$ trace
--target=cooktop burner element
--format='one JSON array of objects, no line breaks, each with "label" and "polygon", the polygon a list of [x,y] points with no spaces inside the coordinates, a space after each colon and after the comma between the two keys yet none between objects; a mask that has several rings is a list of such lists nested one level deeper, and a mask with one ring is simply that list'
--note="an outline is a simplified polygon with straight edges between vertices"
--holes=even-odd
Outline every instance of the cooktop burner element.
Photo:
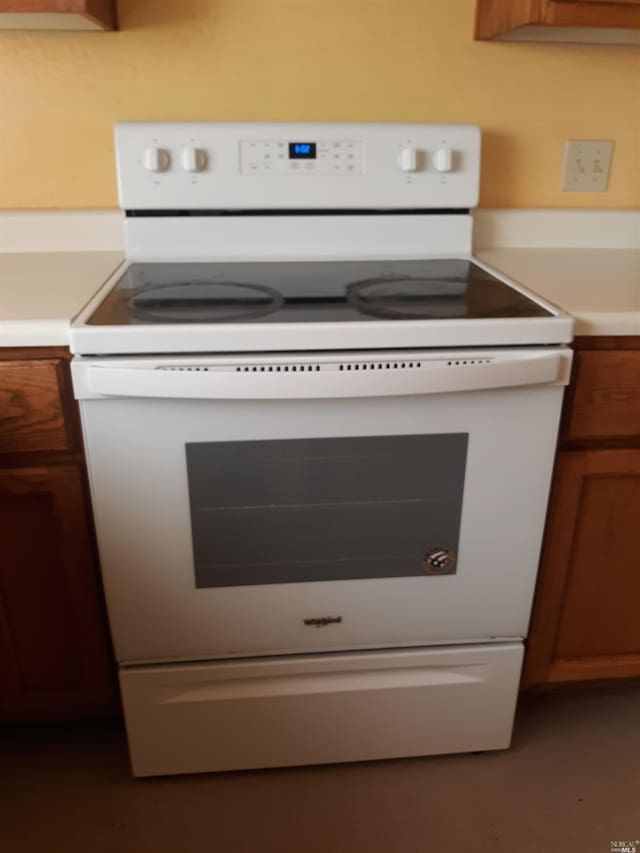
[{"label": "cooktop burner element", "polygon": [[87,322],[91,325],[120,325],[236,323],[258,323],[365,322],[380,318],[392,321],[415,320],[539,317],[551,316],[550,312],[469,260],[463,259],[427,259],[412,261],[361,261],[170,263],[133,263]]},{"label": "cooktop burner element", "polygon": [[460,316],[460,299],[464,298],[465,284],[457,280],[411,277],[390,277],[352,283],[347,288],[350,300],[362,313],[385,319],[443,318]]},{"label": "cooktop burner element", "polygon": [[277,291],[263,285],[239,282],[180,281],[167,283],[148,283],[133,288],[128,296],[130,302],[133,322],[168,323],[202,323],[244,321],[260,318],[280,308],[283,301],[281,296]]}]

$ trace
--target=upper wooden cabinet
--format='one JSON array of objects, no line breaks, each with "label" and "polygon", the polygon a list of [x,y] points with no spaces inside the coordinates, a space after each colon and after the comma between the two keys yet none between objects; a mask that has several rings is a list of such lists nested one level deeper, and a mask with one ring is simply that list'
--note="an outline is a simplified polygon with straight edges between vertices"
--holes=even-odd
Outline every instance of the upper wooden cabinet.
[{"label": "upper wooden cabinet", "polygon": [[640,0],[477,0],[475,28],[475,38],[481,40],[543,41],[618,44],[640,44]]},{"label": "upper wooden cabinet", "polygon": [[0,29],[79,30],[91,31],[116,29],[115,0],[0,0]]}]

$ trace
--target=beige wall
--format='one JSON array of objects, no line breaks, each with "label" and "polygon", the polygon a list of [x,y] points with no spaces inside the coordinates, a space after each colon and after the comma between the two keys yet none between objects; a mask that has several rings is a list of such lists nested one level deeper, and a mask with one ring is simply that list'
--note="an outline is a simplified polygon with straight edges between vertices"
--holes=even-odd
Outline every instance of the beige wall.
[{"label": "beige wall", "polygon": [[[0,33],[0,208],[113,207],[116,201],[111,128],[115,120],[334,120],[475,122],[484,129],[482,205],[513,207],[640,207],[640,48],[474,43],[471,36],[475,0],[118,0],[122,31],[112,34]],[[563,194],[559,189],[563,142],[568,138],[614,138],[616,145],[610,190],[604,194]]]}]

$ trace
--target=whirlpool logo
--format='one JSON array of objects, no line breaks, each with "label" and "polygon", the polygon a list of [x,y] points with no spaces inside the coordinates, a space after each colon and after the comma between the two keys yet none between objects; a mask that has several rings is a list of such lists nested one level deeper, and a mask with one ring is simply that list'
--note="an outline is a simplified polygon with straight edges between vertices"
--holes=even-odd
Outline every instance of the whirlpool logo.
[{"label": "whirlpool logo", "polygon": [[332,624],[337,624],[343,621],[341,616],[324,616],[322,617],[305,618],[304,621],[305,626],[325,627]]}]

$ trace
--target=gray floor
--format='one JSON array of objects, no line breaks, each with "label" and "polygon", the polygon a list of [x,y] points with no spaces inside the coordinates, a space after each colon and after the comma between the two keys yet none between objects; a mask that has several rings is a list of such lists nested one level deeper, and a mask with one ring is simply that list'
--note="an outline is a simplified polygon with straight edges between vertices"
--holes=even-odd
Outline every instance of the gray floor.
[{"label": "gray floor", "polygon": [[640,839],[640,686],[609,690],[537,695],[520,702],[513,747],[508,752],[323,767],[144,780],[130,778],[123,730],[117,722],[11,729],[0,732],[0,764],[3,788],[0,803],[0,849],[5,853],[170,853],[259,853],[426,853],[432,851],[476,851],[609,853],[612,841]]}]

